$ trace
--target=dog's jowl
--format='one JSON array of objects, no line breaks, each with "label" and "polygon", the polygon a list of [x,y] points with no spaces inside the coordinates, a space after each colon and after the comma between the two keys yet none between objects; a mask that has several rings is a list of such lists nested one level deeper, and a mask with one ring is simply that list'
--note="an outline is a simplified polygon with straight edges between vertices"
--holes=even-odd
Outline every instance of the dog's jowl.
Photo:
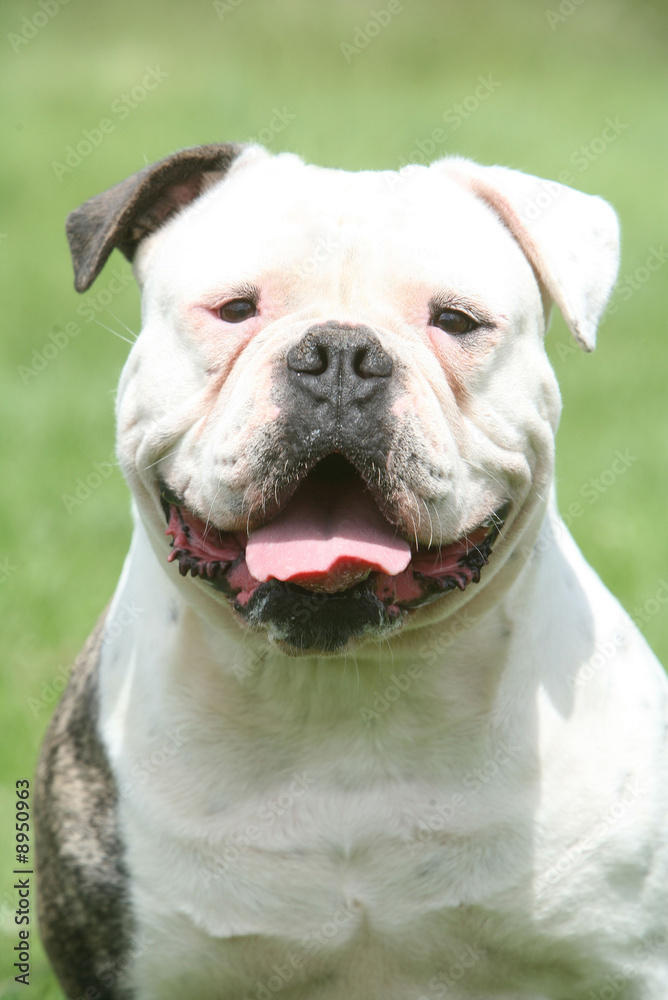
[{"label": "dog's jowl", "polygon": [[553,183],[549,206],[534,210],[545,181],[512,170],[451,158],[401,171],[346,173],[252,147],[209,145],[176,153],[85,203],[67,221],[78,291],[88,290],[115,247],[130,259],[143,296],[143,327],[124,367],[117,396],[118,458],[133,494],[134,538],[116,593],[78,662],[42,749],[37,792],[40,925],[45,946],[67,996],[114,1000],[427,1000],[444,996],[458,1000],[664,1000],[668,994],[668,683],[637,628],[585,562],[557,514],[551,483],[560,397],[542,342],[552,307],[558,306],[579,345],[589,351],[615,279],[618,255],[617,217],[606,202]]}]

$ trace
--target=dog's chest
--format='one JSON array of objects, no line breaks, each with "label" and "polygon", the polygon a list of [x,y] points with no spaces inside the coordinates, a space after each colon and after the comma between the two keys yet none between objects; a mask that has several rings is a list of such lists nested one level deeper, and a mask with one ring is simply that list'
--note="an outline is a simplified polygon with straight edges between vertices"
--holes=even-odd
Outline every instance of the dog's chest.
[{"label": "dog's chest", "polygon": [[[348,979],[338,981],[360,953],[359,984],[383,954],[396,967],[397,981],[424,987],[448,957],[477,955],[470,977],[482,974],[485,950],[476,925],[463,918],[464,911],[504,892],[526,849],[521,829],[504,824],[504,837],[489,819],[489,803],[477,788],[468,803],[453,800],[449,790],[413,780],[378,781],[361,790],[346,789],[323,768],[307,762],[282,780],[247,798],[226,795],[208,773],[187,795],[177,761],[172,774],[166,765],[141,802],[127,801],[124,816],[125,833],[140,930],[153,944],[136,958],[137,982],[153,982],[174,964],[172,976],[189,974],[206,1000],[209,978],[217,984],[223,976],[245,988],[289,968],[291,980],[309,982],[332,978],[332,998],[355,996]],[[175,935],[184,945],[175,961],[173,943]]]}]

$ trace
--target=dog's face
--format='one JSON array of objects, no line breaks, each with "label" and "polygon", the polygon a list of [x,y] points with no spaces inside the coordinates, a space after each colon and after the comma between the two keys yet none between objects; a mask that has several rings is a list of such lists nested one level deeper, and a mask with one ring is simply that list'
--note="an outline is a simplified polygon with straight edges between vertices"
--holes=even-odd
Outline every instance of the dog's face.
[{"label": "dog's face", "polygon": [[544,500],[552,474],[553,436],[559,413],[558,390],[542,344],[549,301],[556,298],[575,333],[587,345],[614,278],[616,260],[614,215],[605,203],[563,188],[537,225],[528,225],[514,187],[524,175],[454,160],[397,173],[350,173],[307,166],[295,157],[251,149],[235,154],[223,176],[202,168],[155,191],[151,179],[136,181],[142,197],[128,211],[128,194],[107,215],[86,205],[75,218],[89,243],[79,254],[81,288],[116,244],[132,255],[143,293],[143,328],[124,369],[118,397],[119,457],[159,557],[194,600],[203,588],[242,621],[290,652],[340,652],[355,640],[391,633],[416,620],[436,601],[442,616],[460,608],[467,586],[486,583],[516,548],[532,513]]}]

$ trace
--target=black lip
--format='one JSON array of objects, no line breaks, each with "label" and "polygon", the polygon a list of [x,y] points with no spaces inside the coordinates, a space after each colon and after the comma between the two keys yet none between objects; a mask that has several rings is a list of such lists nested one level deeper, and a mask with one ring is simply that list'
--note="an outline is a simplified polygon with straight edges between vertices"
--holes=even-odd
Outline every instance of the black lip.
[{"label": "black lip", "polygon": [[173,505],[179,508],[185,506],[185,498],[174,490],[163,480],[159,478],[158,483],[159,497],[162,509],[165,515],[167,522],[169,521],[169,506]]},{"label": "black lip", "polygon": [[350,640],[358,638],[367,633],[379,634],[396,625],[401,618],[401,613],[394,613],[374,594],[368,580],[340,593],[328,594],[309,591],[292,584],[271,580],[260,585],[254,592],[243,612],[247,623],[258,628],[270,626],[281,642],[299,652],[330,653],[345,647]]},{"label": "black lip", "polygon": [[[187,550],[187,543],[177,550],[179,572],[184,576],[190,573],[224,595],[237,613],[249,625],[259,628],[269,628],[280,644],[296,653],[330,653],[343,648],[351,641],[367,634],[378,636],[396,628],[410,611],[432,603],[454,589],[464,590],[469,583],[477,583],[511,510],[511,502],[507,501],[489,516],[489,530],[485,538],[460,557],[452,573],[441,577],[426,575],[413,567],[413,575],[423,589],[420,595],[412,599],[395,595],[391,584],[387,591],[382,574],[371,573],[367,579],[343,591],[328,593],[311,590],[293,583],[275,580],[258,583],[250,590],[231,585],[229,578],[238,567],[243,572],[245,548],[231,561],[206,561]],[[319,464],[315,473],[326,487],[327,480],[359,475],[356,470],[343,456],[334,455]],[[160,481],[160,501],[168,522],[174,506],[186,537],[190,530],[183,520],[180,508],[185,507],[184,499],[177,491]]]},{"label": "black lip", "polygon": [[[423,582],[424,591],[421,597],[397,607],[389,607],[374,592],[374,574],[361,583],[339,593],[317,593],[292,584],[274,580],[262,584],[254,591],[245,608],[234,605],[250,625],[257,627],[272,626],[283,643],[298,652],[331,653],[346,646],[348,642],[369,633],[377,635],[396,627],[408,611],[430,604],[454,589],[465,589],[466,581],[455,575],[436,580],[414,571],[415,575]],[[509,500],[492,515],[491,529],[485,540],[460,559],[460,563],[472,571],[471,582],[479,582],[482,567],[487,564],[495,541],[498,537],[508,516],[511,506]],[[224,584],[214,580],[213,586],[224,591]]]},{"label": "black lip", "polygon": [[[492,524],[489,532],[482,543],[475,546],[466,554],[460,557],[459,564],[471,570],[471,583],[479,583],[482,569],[489,561],[493,546],[501,531],[509,515],[511,504],[507,501],[491,515]],[[414,609],[433,602],[451,590],[458,589],[464,590],[469,581],[465,582],[459,575],[448,576],[438,579],[426,576],[415,569],[414,574],[423,584],[425,593],[419,598],[404,605],[408,608]]]}]

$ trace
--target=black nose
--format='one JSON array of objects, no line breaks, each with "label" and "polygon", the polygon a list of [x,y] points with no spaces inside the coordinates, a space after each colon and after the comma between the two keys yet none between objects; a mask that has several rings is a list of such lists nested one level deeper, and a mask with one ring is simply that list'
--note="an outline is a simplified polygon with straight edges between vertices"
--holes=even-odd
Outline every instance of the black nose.
[{"label": "black nose", "polygon": [[283,441],[288,463],[297,467],[312,466],[319,460],[333,453],[340,453],[369,481],[376,481],[378,468],[385,468],[396,430],[396,420],[392,412],[392,406],[401,388],[401,374],[396,363],[383,347],[377,334],[367,326],[339,323],[332,321],[312,326],[287,354],[284,386],[280,394],[280,408],[285,427]]},{"label": "black nose", "polygon": [[393,372],[393,362],[372,330],[364,326],[345,326],[337,324],[323,324],[310,329],[298,344],[288,352],[287,361],[290,382],[310,399],[312,403],[334,405],[339,411],[351,406],[355,409],[369,405],[385,394]]}]

